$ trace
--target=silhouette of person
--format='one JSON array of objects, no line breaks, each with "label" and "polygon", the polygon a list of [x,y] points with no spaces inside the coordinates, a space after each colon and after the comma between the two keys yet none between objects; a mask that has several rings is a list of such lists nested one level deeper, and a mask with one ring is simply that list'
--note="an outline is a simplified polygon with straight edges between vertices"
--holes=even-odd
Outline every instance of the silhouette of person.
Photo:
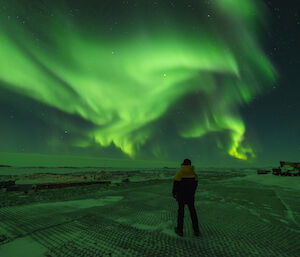
[{"label": "silhouette of person", "polygon": [[199,236],[198,217],[194,205],[194,197],[196,189],[198,185],[198,177],[194,170],[194,166],[191,165],[191,161],[189,159],[185,159],[181,165],[181,169],[177,171],[174,177],[174,181],[172,193],[174,198],[176,198],[178,205],[178,210],[177,227],[175,227],[175,233],[182,237],[183,235],[184,211],[185,204],[189,205],[188,206],[192,222],[195,236]]}]

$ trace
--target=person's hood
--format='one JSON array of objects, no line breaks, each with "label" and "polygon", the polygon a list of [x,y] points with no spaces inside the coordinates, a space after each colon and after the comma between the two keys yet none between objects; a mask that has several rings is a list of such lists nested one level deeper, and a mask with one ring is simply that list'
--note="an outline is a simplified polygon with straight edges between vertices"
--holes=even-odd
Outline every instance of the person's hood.
[{"label": "person's hood", "polygon": [[196,180],[198,180],[198,177],[194,170],[195,169],[193,165],[181,165],[181,169],[177,171],[175,175],[174,180],[179,181],[183,178],[188,178],[195,177]]},{"label": "person's hood", "polygon": [[192,165],[181,165],[181,171],[184,173],[190,173],[194,171],[194,166]]}]

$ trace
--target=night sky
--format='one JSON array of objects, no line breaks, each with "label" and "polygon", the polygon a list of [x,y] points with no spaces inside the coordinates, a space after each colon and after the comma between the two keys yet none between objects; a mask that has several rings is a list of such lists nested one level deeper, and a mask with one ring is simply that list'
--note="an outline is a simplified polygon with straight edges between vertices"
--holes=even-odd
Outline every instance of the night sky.
[{"label": "night sky", "polygon": [[41,159],[29,153],[41,154],[56,165],[53,155],[66,156],[72,166],[72,158],[84,160],[84,164],[96,164],[88,158],[101,158],[156,161],[181,163],[184,158],[190,158],[196,166],[278,166],[280,160],[291,161],[300,161],[300,90],[299,86],[300,4],[295,1],[213,0],[181,1],[55,0],[50,1],[0,0],[0,164],[22,165],[22,160],[31,159],[31,164],[41,165]]}]

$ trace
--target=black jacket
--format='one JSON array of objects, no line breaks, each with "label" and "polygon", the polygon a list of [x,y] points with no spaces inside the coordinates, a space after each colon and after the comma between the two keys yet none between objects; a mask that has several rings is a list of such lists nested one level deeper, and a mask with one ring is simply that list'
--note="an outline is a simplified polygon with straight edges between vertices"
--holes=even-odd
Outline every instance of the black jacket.
[{"label": "black jacket", "polygon": [[175,177],[174,175],[174,180],[172,193],[174,197],[178,200],[183,199],[185,200],[194,198],[195,192],[197,188],[198,184],[198,177],[194,170],[194,166],[188,165],[181,165],[181,169],[177,171]]}]

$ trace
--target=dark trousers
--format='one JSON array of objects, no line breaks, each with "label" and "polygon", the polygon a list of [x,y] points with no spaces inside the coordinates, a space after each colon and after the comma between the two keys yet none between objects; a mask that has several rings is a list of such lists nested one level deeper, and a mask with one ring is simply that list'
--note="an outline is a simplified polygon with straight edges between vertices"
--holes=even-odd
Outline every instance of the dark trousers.
[{"label": "dark trousers", "polygon": [[185,199],[177,199],[178,203],[178,212],[177,227],[179,231],[183,231],[184,215],[184,210],[185,204],[187,204],[189,209],[190,215],[192,221],[194,232],[198,232],[199,230],[198,223],[198,219],[196,211],[194,205],[194,198],[183,200]]}]

